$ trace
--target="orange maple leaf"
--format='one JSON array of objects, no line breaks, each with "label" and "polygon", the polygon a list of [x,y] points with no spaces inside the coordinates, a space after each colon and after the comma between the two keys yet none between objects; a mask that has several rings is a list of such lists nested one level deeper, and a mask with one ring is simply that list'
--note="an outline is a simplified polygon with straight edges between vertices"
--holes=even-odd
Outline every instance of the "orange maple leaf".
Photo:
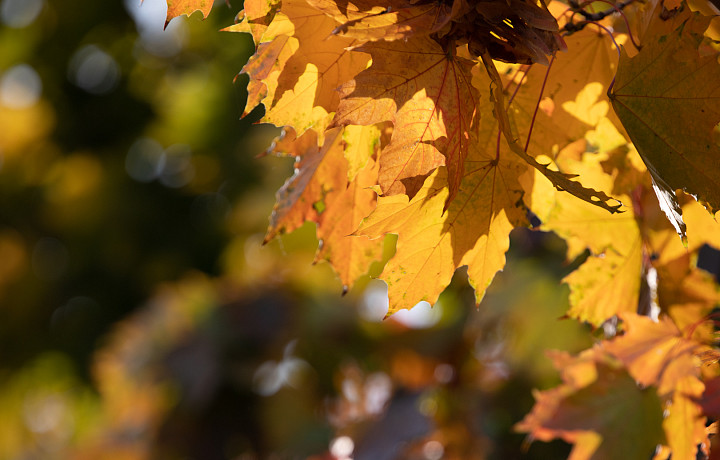
[{"label": "orange maple leaf", "polygon": [[347,291],[356,279],[367,272],[372,262],[380,260],[382,256],[382,239],[373,240],[363,237],[351,235],[361,223],[362,219],[368,216],[374,209],[376,205],[376,193],[370,188],[377,182],[378,166],[373,160],[369,158],[367,165],[359,172],[351,183],[334,199],[329,207],[320,216],[317,230],[317,234],[320,244],[315,260],[326,260],[330,263],[342,282],[344,291]]},{"label": "orange maple leaf", "polygon": [[663,315],[658,323],[647,317],[628,313],[620,315],[626,327],[625,333],[616,339],[603,343],[603,348],[623,362],[634,379],[644,386],[652,385],[657,387],[658,395],[666,401],[671,401],[667,408],[668,414],[663,423],[666,434],[668,447],[672,450],[673,458],[686,459],[694,459],[698,444],[708,441],[705,429],[705,420],[698,402],[703,393],[704,386],[700,379],[700,360],[697,355],[709,348],[694,340],[685,337],[669,317]]},{"label": "orange maple leaf", "polygon": [[311,130],[306,131],[301,137],[285,146],[276,146],[275,153],[296,156],[296,172],[277,192],[277,202],[273,210],[265,241],[269,241],[278,234],[292,231],[299,227],[306,221],[317,221],[321,211],[327,207],[328,196],[332,197],[346,188],[347,178],[346,170],[336,166],[344,163],[341,129],[336,129],[325,134],[325,140],[322,148],[318,147],[317,134]]},{"label": "orange maple leaf", "polygon": [[290,131],[288,139],[280,140],[275,146],[274,153],[297,157],[296,174],[288,180],[278,192],[265,242],[282,233],[293,231],[307,221],[316,222],[320,245],[314,261],[327,260],[343,282],[343,288],[346,292],[358,277],[367,272],[371,263],[382,258],[382,241],[350,236],[358,226],[363,218],[372,212],[376,204],[375,192],[370,189],[377,181],[377,165],[370,157],[366,158],[366,164],[348,183],[348,164],[344,157],[348,150],[355,150],[365,147],[357,144],[350,146],[344,142],[343,129],[337,128],[326,133],[323,147],[319,147],[316,132],[309,130],[299,138],[293,140],[294,132]]},{"label": "orange maple leaf", "polygon": [[165,26],[174,18],[183,15],[189,16],[196,11],[201,11],[203,15],[203,18],[207,18],[213,6],[213,0],[167,0],[167,4],[168,8]]},{"label": "orange maple leaf", "polygon": [[626,334],[604,343],[604,349],[624,363],[633,377],[644,386],[657,385],[659,396],[667,396],[675,390],[679,381],[687,376],[699,376],[699,359],[695,356],[706,347],[701,344],[685,337],[669,317],[663,316],[658,323],[647,317],[631,313],[625,313],[620,316],[626,327]]},{"label": "orange maple leaf", "polygon": [[[331,18],[310,6],[305,0],[284,0],[278,12],[270,10],[274,15],[272,23],[261,33],[258,50],[241,71],[250,77],[245,114],[262,102],[267,110],[263,121],[280,126],[292,126],[300,136],[310,127],[322,133],[329,121],[328,114],[335,111],[339,102],[338,86],[349,80],[367,66],[368,58],[367,54],[347,49],[354,43],[352,39],[337,37],[328,38],[337,23]],[[231,31],[253,31],[237,27]]]},{"label": "orange maple leaf", "polygon": [[443,50],[437,42],[427,37],[417,37],[405,42],[391,42],[369,43],[358,49],[372,55],[372,66],[341,87],[342,98],[334,120],[335,125],[352,124],[368,125],[384,121],[393,121],[394,129],[390,144],[384,149],[380,158],[379,184],[385,195],[406,194],[411,198],[417,193],[428,175],[439,166],[446,165],[448,169],[448,183],[450,192],[446,199],[449,204],[457,193],[464,171],[464,162],[470,147],[470,136],[475,120],[479,94],[471,82],[473,61],[453,55],[451,50]]}]

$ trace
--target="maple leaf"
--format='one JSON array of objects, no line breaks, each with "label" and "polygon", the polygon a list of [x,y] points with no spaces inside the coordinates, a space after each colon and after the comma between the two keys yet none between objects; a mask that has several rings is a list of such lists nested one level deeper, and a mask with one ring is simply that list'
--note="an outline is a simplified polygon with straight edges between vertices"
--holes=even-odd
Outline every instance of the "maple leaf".
[{"label": "maple leaf", "polygon": [[322,260],[328,261],[340,278],[344,291],[348,290],[356,279],[367,272],[371,263],[382,257],[382,241],[350,236],[360,223],[376,207],[375,193],[370,189],[377,181],[377,164],[369,157],[365,159],[367,164],[348,182],[347,164],[345,157],[347,150],[356,151],[358,146],[348,146],[344,141],[343,129],[338,128],[326,133],[323,146],[319,147],[316,133],[312,130],[307,131],[297,140],[292,132],[275,144],[274,153],[297,157],[296,174],[287,181],[279,191],[265,240],[266,243],[279,234],[295,230],[307,221],[316,222],[320,246],[315,257],[315,262]]},{"label": "maple leaf", "polygon": [[706,419],[703,415],[703,409],[696,401],[703,393],[705,385],[700,380],[693,376],[687,376],[677,382],[671,403],[668,408],[668,413],[663,423],[663,427],[666,434],[668,446],[672,453],[672,458],[676,460],[693,460],[697,458],[698,445],[709,446],[709,440],[705,429]]},{"label": "maple leaf", "polygon": [[573,460],[631,458],[650,458],[656,446],[664,440],[661,402],[653,388],[640,389],[628,374],[603,355],[599,349],[595,348],[586,351],[577,357],[561,356],[555,358],[555,367],[561,370],[564,384],[552,389],[535,393],[536,402],[531,412],[514,428],[518,431],[528,432],[531,438],[547,441],[557,438],[575,444],[570,456]]},{"label": "maple leaf", "polygon": [[213,6],[213,0],[167,0],[167,7],[168,5],[165,27],[174,18],[183,15],[189,16],[196,11],[201,11],[204,18],[207,18]]},{"label": "maple leaf", "polygon": [[306,131],[301,137],[286,147],[276,146],[276,152],[297,157],[296,172],[277,192],[277,202],[273,209],[269,227],[265,239],[266,243],[279,234],[292,231],[300,227],[306,220],[315,221],[319,220],[319,210],[327,207],[326,198],[328,194],[344,190],[346,183],[346,171],[336,167],[344,161],[341,130],[337,129],[326,134],[322,148],[318,147],[317,134],[311,130]]},{"label": "maple leaf", "polygon": [[478,304],[495,273],[505,265],[505,253],[509,246],[509,234],[514,226],[525,224],[525,211],[519,202],[523,193],[517,180],[525,168],[519,163],[495,158],[494,152],[473,148],[467,162],[468,168],[457,195],[444,213],[443,209],[449,193],[444,167],[433,173],[414,197],[410,199],[405,195],[379,196],[376,210],[363,221],[356,234],[376,238],[388,233],[398,233],[397,249],[380,276],[387,283],[390,302],[389,315],[398,310],[409,308],[424,300],[433,304],[450,281],[455,270],[464,265],[468,265],[468,278],[475,290]]},{"label": "maple leaf", "polygon": [[[586,262],[562,280],[570,286],[570,308],[566,315],[599,326],[608,319],[622,312],[633,312],[637,310],[643,264],[643,250],[641,229],[635,217],[633,207],[623,214],[609,214],[606,210],[581,201],[566,193],[553,190],[549,185],[535,184],[528,203],[533,210],[541,206],[541,229],[553,231],[566,240],[568,245],[568,258],[572,260],[586,250],[591,250]],[[556,159],[564,170],[579,174],[587,182],[603,192],[613,189],[615,175],[605,174],[602,164],[608,157],[604,154],[581,153],[578,159],[565,159],[562,151]],[[620,199],[628,203],[632,202],[629,196],[619,195]],[[577,146],[584,150],[584,143]]]},{"label": "maple leaf", "polygon": [[[264,121],[280,126],[292,126],[299,135],[311,127],[319,132],[323,131],[329,121],[328,114],[335,111],[339,102],[339,95],[336,88],[353,77],[367,66],[368,56],[363,53],[350,51],[346,49],[353,44],[353,40],[340,37],[326,40],[337,24],[334,20],[312,7],[304,0],[284,0],[278,12],[273,13],[273,20],[262,33],[258,50],[241,71],[249,76],[248,97],[245,114],[262,102],[266,108]],[[247,31],[241,27],[229,30]]]},{"label": "maple leaf", "polygon": [[372,66],[341,87],[342,98],[334,119],[336,125],[351,124],[366,125],[392,120],[394,127],[391,142],[383,151],[380,160],[379,184],[385,196],[404,193],[412,198],[418,191],[429,174],[442,164],[447,166],[450,191],[446,202],[451,202],[458,190],[463,174],[470,143],[469,136],[475,121],[478,92],[471,84],[473,62],[442,49],[438,43],[427,37],[417,37],[405,42],[368,43],[358,49],[372,55]]},{"label": "maple leaf", "polygon": [[[553,149],[562,150],[569,144],[584,137],[591,128],[596,126],[604,114],[614,118],[614,112],[609,111],[610,103],[604,91],[612,81],[617,66],[618,56],[610,37],[587,28],[566,38],[568,52],[555,54],[550,69],[539,66],[533,66],[529,68],[508,109],[514,120],[521,140],[525,142],[534,117],[534,127],[527,152],[533,156],[542,155],[549,156]],[[549,109],[535,111],[541,97]],[[615,39],[621,41],[623,36],[619,34]]]},{"label": "maple leaf", "polygon": [[342,282],[346,292],[356,279],[367,272],[370,265],[373,261],[380,260],[382,256],[382,239],[371,240],[365,237],[351,236],[360,224],[363,218],[367,217],[374,209],[376,205],[376,193],[370,188],[377,182],[378,166],[372,159],[367,159],[368,163],[356,176],[346,189],[335,198],[330,207],[320,215],[317,231],[321,244],[314,260],[326,260],[330,263]]},{"label": "maple leaf", "polygon": [[221,31],[250,33],[257,48],[263,39],[268,28],[272,22],[277,11],[280,6],[280,0],[255,1],[249,0],[244,3],[244,9],[238,16],[239,21],[234,25],[221,29]]},{"label": "maple leaf", "polygon": [[702,350],[704,346],[694,340],[685,338],[669,317],[663,316],[658,323],[650,318],[630,313],[625,313],[620,316],[624,323],[626,328],[625,334],[611,341],[604,343],[604,349],[623,362],[632,376],[644,386],[657,385],[659,396],[666,396],[674,391],[680,380],[688,376],[699,377],[699,361],[695,355]]},{"label": "maple leaf", "polygon": [[[711,18],[690,12],[686,6],[673,21],[680,24],[670,34],[657,36],[646,34],[644,46],[635,57],[629,58],[626,52],[622,54],[615,83],[610,94],[612,104],[652,175],[654,188],[663,209],[680,236],[685,239],[685,229],[675,191],[681,189],[693,195],[710,210],[720,209],[720,146],[717,140],[717,126],[720,121],[720,111],[717,103],[720,98],[720,66],[717,53],[704,56],[698,50]],[[658,22],[665,20],[656,13],[652,20]]]},{"label": "maple leaf", "polygon": [[[563,170],[578,174],[599,190],[608,191],[615,189],[619,198],[628,204],[628,212],[618,215],[610,215],[599,208],[577,201],[567,194],[555,192],[548,186],[540,187],[536,183],[526,202],[534,210],[540,208],[541,228],[554,231],[568,242],[568,259],[574,259],[587,248],[591,254],[582,265],[564,279],[571,289],[569,316],[598,326],[614,315],[637,310],[641,290],[641,281],[652,268],[657,269],[659,307],[665,312],[669,313],[680,327],[689,326],[702,320],[714,307],[717,297],[715,285],[709,277],[690,267],[690,258],[704,243],[716,244],[720,227],[696,201],[690,200],[682,206],[693,225],[688,248],[683,247],[664,217],[641,169],[637,169],[634,164],[642,161],[629,154],[582,153],[574,158],[575,152],[563,151],[556,158],[556,162]],[[710,332],[710,324],[704,324],[698,330],[706,334]],[[629,162],[615,163],[621,157]],[[624,194],[631,191],[633,198]]]},{"label": "maple leaf", "polygon": [[705,423],[701,408],[697,402],[703,394],[704,386],[699,379],[700,371],[698,354],[707,348],[694,340],[685,337],[669,317],[663,316],[658,323],[649,318],[633,314],[623,314],[621,317],[626,327],[625,334],[609,342],[603,342],[603,348],[623,362],[632,376],[641,384],[657,386],[659,396],[671,402],[667,408],[668,414],[663,423],[667,438],[667,444],[671,450],[674,458],[694,460],[698,443],[707,442]]},{"label": "maple leaf", "polygon": [[[389,261],[380,276],[388,285],[389,315],[401,309],[408,309],[423,300],[433,304],[450,281],[457,268],[467,265],[469,282],[474,288],[478,304],[496,272],[505,265],[505,253],[509,246],[509,233],[515,226],[526,225],[526,210],[522,204],[522,191],[518,179],[528,167],[507,152],[496,151],[497,123],[492,117],[486,117],[472,132],[465,173],[455,199],[445,208],[449,194],[446,167],[439,168],[426,179],[422,187],[412,199],[403,194],[379,197],[376,209],[361,224],[355,234],[377,239],[388,233],[398,234],[396,253]],[[479,110],[490,108],[493,102],[485,95],[481,95]]]},{"label": "maple leaf", "polygon": [[588,322],[597,327],[610,318],[619,314],[636,311],[638,307],[638,295],[640,291],[641,273],[641,264],[642,260],[640,247],[637,243],[628,254],[617,253],[614,249],[607,249],[600,257],[592,256],[578,269],[566,277],[563,281],[569,284],[571,290],[570,299],[570,308],[567,313],[569,317]]}]

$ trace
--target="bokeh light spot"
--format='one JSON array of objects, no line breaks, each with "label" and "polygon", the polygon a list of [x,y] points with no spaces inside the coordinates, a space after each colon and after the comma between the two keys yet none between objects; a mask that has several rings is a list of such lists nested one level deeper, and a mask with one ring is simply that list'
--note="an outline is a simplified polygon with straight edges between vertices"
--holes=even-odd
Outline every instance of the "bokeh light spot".
[{"label": "bokeh light spot", "polygon": [[431,440],[424,444],[422,449],[424,457],[428,460],[439,460],[443,457],[444,453],[444,449],[443,445],[439,442],[435,440]]},{"label": "bokeh light spot", "polygon": [[333,439],[330,444],[330,452],[335,458],[339,460],[343,460],[350,459],[355,447],[353,441],[350,437],[346,436],[340,436]]},{"label": "bokeh light spot", "polygon": [[125,0],[125,7],[134,20],[140,36],[139,43],[144,50],[158,57],[173,57],[181,51],[187,39],[187,27],[183,21],[173,21],[164,29],[164,23],[166,19],[167,7],[165,0],[144,0],[141,5],[137,0]]},{"label": "bokeh light spot", "polygon": [[16,28],[22,28],[26,27],[34,22],[44,7],[44,0],[4,0],[0,5],[0,18],[5,26]]},{"label": "bokeh light spot", "polygon": [[388,312],[389,304],[387,286],[382,280],[371,280],[366,289],[359,305],[359,314],[364,320],[374,322],[380,322]]},{"label": "bokeh light spot", "polygon": [[116,87],[120,77],[120,69],[113,57],[95,45],[86,45],[78,50],[73,56],[70,61],[69,68],[69,78],[74,84],[87,92],[94,94],[105,94],[112,91]]},{"label": "bokeh light spot", "polygon": [[35,70],[29,64],[20,64],[11,68],[5,72],[0,80],[0,103],[8,108],[19,109],[30,107],[37,103],[42,93],[42,83],[41,79]]},{"label": "bokeh light spot", "polygon": [[394,314],[392,318],[410,328],[417,329],[429,328],[435,326],[439,321],[442,315],[442,304],[440,301],[436,302],[435,307],[431,306],[428,302],[422,301],[409,310],[402,310]]},{"label": "bokeh light spot", "polygon": [[159,179],[162,184],[170,188],[178,188],[187,185],[195,177],[195,171],[192,162],[192,153],[190,147],[185,144],[173,144],[165,150],[165,162]]},{"label": "bokeh light spot", "polygon": [[136,181],[146,183],[155,180],[162,172],[165,162],[165,153],[161,145],[155,140],[148,138],[140,138],[131,146],[127,153],[125,165],[127,173]]}]

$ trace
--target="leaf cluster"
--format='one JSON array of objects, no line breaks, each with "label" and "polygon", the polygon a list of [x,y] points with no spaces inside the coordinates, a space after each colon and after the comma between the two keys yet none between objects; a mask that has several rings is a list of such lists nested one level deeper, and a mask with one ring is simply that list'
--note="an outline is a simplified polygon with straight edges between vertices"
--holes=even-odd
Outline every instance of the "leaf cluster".
[{"label": "leaf cluster", "polygon": [[540,230],[556,232],[568,242],[568,261],[585,254],[588,258],[564,280],[571,289],[569,316],[601,330],[598,345],[577,356],[553,354],[564,383],[537,395],[537,406],[516,428],[541,441],[559,437],[575,444],[574,458],[657,458],[690,459],[710,445],[705,417],[715,416],[718,369],[711,314],[719,299],[715,280],[697,267],[697,254],[704,245],[720,247],[720,227],[712,216],[720,207],[720,70],[715,24],[683,2],[622,3],[605,12],[594,10],[586,3],[486,0],[421,1],[247,0],[238,23],[225,30],[252,34],[257,51],[242,70],[249,78],[246,114],[261,104],[265,109],[264,121],[285,128],[269,151],[296,158],[296,171],[278,193],[266,240],[315,221],[321,246],[316,257],[331,263],[346,289],[382,255],[382,236],[398,234],[396,250],[379,277],[389,285],[390,314],[423,301],[434,303],[459,267],[465,267],[479,303],[496,273],[504,267],[510,231],[537,217]]}]

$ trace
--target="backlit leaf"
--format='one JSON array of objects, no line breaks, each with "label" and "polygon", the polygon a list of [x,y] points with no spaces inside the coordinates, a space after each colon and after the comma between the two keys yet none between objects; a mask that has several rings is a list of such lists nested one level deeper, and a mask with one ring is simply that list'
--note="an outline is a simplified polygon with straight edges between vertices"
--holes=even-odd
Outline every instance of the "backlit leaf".
[{"label": "backlit leaf", "polygon": [[242,70],[250,76],[249,93],[246,113],[261,102],[267,107],[264,121],[280,126],[292,126],[300,135],[311,127],[322,133],[329,121],[328,114],[336,111],[340,96],[335,89],[366,67],[369,58],[366,54],[347,50],[354,42],[350,39],[339,37],[327,40],[337,23],[321,12],[313,8],[304,0],[286,0],[261,38],[262,42],[257,52]]},{"label": "backlit leaf", "polygon": [[489,53],[485,52],[481,59],[493,82],[492,97],[494,104],[494,115],[498,120],[501,131],[511,151],[519,157],[542,173],[557,189],[566,191],[587,202],[605,209],[613,213],[618,211],[622,204],[609,196],[606,193],[585,187],[579,182],[570,179],[574,176],[550,169],[547,164],[542,164],[534,157],[528,154],[520,143],[520,138],[515,127],[515,123],[511,120],[505,105],[505,99],[502,88],[503,83],[493,63]]},{"label": "backlit leaf", "polygon": [[[646,33],[643,47],[636,57],[630,58],[623,53],[611,96],[612,104],[652,175],[656,192],[663,208],[680,235],[685,238],[685,228],[674,191],[681,189],[693,195],[710,210],[720,210],[720,148],[717,131],[720,120],[720,67],[717,54],[702,56],[698,49],[710,19],[691,12],[685,7],[673,21],[680,24],[668,35],[652,36]],[[652,21],[660,22],[666,20],[656,13]]]},{"label": "backlit leaf", "polygon": [[339,276],[345,290],[349,289],[357,278],[367,272],[372,262],[380,259],[382,255],[382,239],[371,240],[365,237],[352,235],[363,219],[371,213],[376,205],[376,193],[370,188],[377,182],[378,165],[370,158],[367,165],[356,176],[346,189],[337,196],[320,216],[317,232],[321,245],[316,256],[316,260],[327,260]]},{"label": "backlit leaf", "polygon": [[687,376],[678,382],[670,405],[668,409],[668,414],[663,422],[663,426],[666,433],[668,445],[672,453],[672,460],[695,460],[697,456],[697,446],[703,443],[708,446],[709,442],[705,427],[706,419],[700,406],[697,401],[703,393],[704,387],[703,383],[694,376]]},{"label": "backlit leaf", "polygon": [[[534,210],[540,206],[541,229],[553,231],[566,240],[568,247],[568,259],[572,260],[588,248],[590,254],[585,262],[562,280],[570,286],[570,308],[567,315],[598,327],[605,321],[622,312],[633,312],[637,310],[643,270],[643,252],[642,229],[635,216],[635,208],[628,207],[626,213],[612,214],[601,208],[582,201],[567,193],[553,190],[550,186],[542,186],[535,184],[530,201],[526,200]],[[618,172],[606,173],[603,166],[608,157],[604,154],[581,153],[578,159],[564,157],[575,153],[565,150],[555,160],[564,170],[579,175],[585,183],[603,191],[612,191]],[[619,198],[629,205],[633,202],[628,195],[616,193]],[[633,166],[623,165],[629,169]]]},{"label": "backlit leaf", "polygon": [[265,239],[266,243],[278,234],[292,231],[299,227],[307,220],[317,221],[321,212],[328,206],[327,196],[332,193],[336,194],[345,189],[346,181],[346,170],[337,168],[337,164],[345,161],[343,155],[341,130],[337,129],[327,134],[323,147],[319,148],[317,142],[317,134],[313,131],[307,131],[292,144],[293,151],[286,152],[297,157],[296,172],[283,186],[277,193],[277,202],[273,210],[270,223]]},{"label": "backlit leaf", "polygon": [[166,25],[174,18],[183,15],[189,16],[196,11],[201,11],[205,19],[208,16],[213,6],[213,0],[167,0],[167,4],[168,8],[167,13]]},{"label": "backlit leaf", "polygon": [[701,344],[693,340],[685,338],[669,317],[663,316],[658,323],[649,318],[630,313],[620,315],[626,327],[625,334],[603,345],[605,349],[624,363],[633,377],[640,383],[646,386],[657,385],[660,396],[665,396],[675,391],[679,381],[688,376],[699,376],[699,361],[694,355],[702,349]]},{"label": "backlit leaf", "polygon": [[372,55],[372,66],[341,87],[342,99],[334,120],[334,124],[356,124],[367,125],[387,121],[393,121],[394,129],[391,141],[381,154],[379,183],[385,196],[404,193],[413,198],[429,174],[442,164],[447,166],[450,192],[446,199],[449,203],[457,193],[464,170],[464,161],[468,154],[470,132],[475,122],[478,91],[471,85],[471,72],[472,62],[442,49],[432,38],[418,37],[407,41],[369,43],[358,49]]},{"label": "backlit leaf", "polygon": [[[528,432],[531,438],[547,441],[559,438],[575,445],[569,458],[575,460],[594,459],[598,460],[622,458],[631,459],[650,458],[656,446],[664,440],[661,402],[653,388],[640,389],[627,373],[608,362],[597,349],[587,351],[576,358],[567,357],[561,360],[564,383],[555,388],[535,393],[536,402],[531,412],[515,428],[519,431]],[[589,377],[579,380],[575,378],[576,369]]]},{"label": "backlit leaf", "polygon": [[431,175],[420,190],[410,201],[406,195],[379,197],[377,208],[361,225],[356,234],[377,237],[388,233],[399,234],[396,254],[387,264],[380,278],[389,283],[390,313],[413,306],[423,300],[434,303],[441,292],[449,283],[455,270],[464,265],[468,265],[468,276],[479,302],[493,277],[505,265],[505,254],[509,245],[509,232],[516,226],[525,223],[525,212],[519,202],[522,194],[517,178],[524,169],[523,165],[495,158],[494,152],[472,149],[467,162],[467,169],[457,196],[443,213],[443,209],[449,193],[443,167]]}]

